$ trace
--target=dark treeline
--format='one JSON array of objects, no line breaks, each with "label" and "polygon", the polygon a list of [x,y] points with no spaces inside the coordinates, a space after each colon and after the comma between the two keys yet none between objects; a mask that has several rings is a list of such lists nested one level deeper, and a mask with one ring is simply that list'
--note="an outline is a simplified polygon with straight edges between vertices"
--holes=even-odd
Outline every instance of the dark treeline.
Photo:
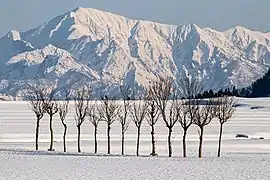
[{"label": "dark treeline", "polygon": [[197,95],[197,98],[210,98],[224,96],[224,95],[229,96],[244,97],[248,98],[261,97],[269,97],[270,95],[270,68],[267,73],[262,77],[251,84],[250,86],[242,88],[237,89],[235,86],[231,88],[221,89],[217,91],[213,91],[212,89],[204,91],[203,93]]},{"label": "dark treeline", "polygon": [[268,70],[268,72],[261,78],[252,83],[248,88],[245,88],[241,89],[241,96],[248,97],[269,97],[270,95],[270,70]]},{"label": "dark treeline", "polygon": [[236,88],[234,85],[233,88],[231,88],[221,89],[217,91],[213,91],[212,89],[203,91],[202,93],[198,94],[197,94],[196,98],[200,99],[209,98],[213,98],[223,96],[231,96],[240,97],[241,95],[241,94],[240,90],[236,89]]}]

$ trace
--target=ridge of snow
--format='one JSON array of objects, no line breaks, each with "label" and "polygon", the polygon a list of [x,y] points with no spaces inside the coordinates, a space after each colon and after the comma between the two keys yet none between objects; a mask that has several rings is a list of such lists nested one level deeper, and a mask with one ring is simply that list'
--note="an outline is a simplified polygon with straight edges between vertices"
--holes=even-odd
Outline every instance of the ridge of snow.
[{"label": "ridge of snow", "polygon": [[7,37],[13,40],[14,41],[21,40],[20,32],[13,30],[12,30],[8,32]]},{"label": "ridge of snow", "polygon": [[[62,82],[61,87],[70,78],[81,77],[94,84],[95,94],[102,93],[114,93],[115,87],[121,79],[128,84],[136,86],[137,90],[142,89],[159,75],[167,75],[178,81],[184,73],[193,76],[197,76],[203,81],[206,89],[212,88],[214,90],[233,86],[240,87],[246,86],[262,76],[270,66],[270,40],[266,37],[270,33],[263,33],[256,31],[252,31],[240,26],[228,30],[223,32],[214,30],[210,28],[201,28],[195,24],[179,25],[168,25],[150,21],[134,20],[115,14],[89,8],[78,8],[57,17],[35,29],[20,33],[13,32],[0,39],[0,46],[6,48],[4,55],[4,65],[9,67],[7,71],[0,72],[0,80],[19,79],[30,79],[36,77],[41,77]],[[42,65],[45,67],[39,73],[34,69]]]}]

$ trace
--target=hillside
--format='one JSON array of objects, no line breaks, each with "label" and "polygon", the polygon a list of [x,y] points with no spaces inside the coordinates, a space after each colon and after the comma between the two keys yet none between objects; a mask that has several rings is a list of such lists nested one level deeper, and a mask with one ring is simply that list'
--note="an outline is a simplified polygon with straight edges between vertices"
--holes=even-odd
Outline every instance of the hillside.
[{"label": "hillside", "polygon": [[123,83],[132,87],[136,90],[142,90],[159,75],[172,77],[176,82],[185,74],[189,74],[194,77],[198,76],[203,82],[205,89],[211,89],[215,90],[235,86],[239,88],[247,86],[264,75],[268,70],[270,63],[270,40],[269,33],[256,32],[238,26],[225,32],[221,32],[208,28],[201,28],[194,24],[182,25],[167,25],[154,22],[135,20],[94,9],[78,8],[52,19],[37,28],[23,32],[11,31],[5,36],[0,39],[0,93],[16,96],[24,96],[25,84],[54,84],[60,89],[72,86],[75,88],[88,83],[93,87],[95,98],[102,94],[117,94],[119,84]]}]

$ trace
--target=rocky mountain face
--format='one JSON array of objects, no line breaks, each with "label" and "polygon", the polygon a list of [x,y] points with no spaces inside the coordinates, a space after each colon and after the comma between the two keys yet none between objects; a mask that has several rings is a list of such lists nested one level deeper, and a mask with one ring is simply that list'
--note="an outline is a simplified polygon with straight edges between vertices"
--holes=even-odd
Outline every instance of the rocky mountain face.
[{"label": "rocky mountain face", "polygon": [[249,30],[238,26],[222,33],[209,28],[200,28],[194,24],[184,25],[168,25],[147,21],[133,20],[117,15],[93,9],[78,8],[67,13],[57,17],[35,29],[24,32],[11,31],[5,36],[0,39],[0,93],[15,96],[25,96],[25,84],[52,84],[60,89],[71,87],[76,88],[84,84],[91,84],[95,97],[105,94],[117,94],[119,84],[130,85],[135,91],[142,90],[160,75],[172,77],[176,82],[184,75],[188,74],[193,77],[197,77],[204,83],[204,89],[211,89],[215,90],[232,86],[241,87],[247,86],[267,72],[270,64],[270,33],[263,33]]}]

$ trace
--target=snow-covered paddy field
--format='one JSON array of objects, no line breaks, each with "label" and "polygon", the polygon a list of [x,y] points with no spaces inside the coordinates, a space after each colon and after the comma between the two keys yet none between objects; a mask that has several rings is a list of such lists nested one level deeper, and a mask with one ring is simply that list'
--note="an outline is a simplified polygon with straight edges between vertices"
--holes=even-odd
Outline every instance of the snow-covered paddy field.
[{"label": "snow-covered paddy field", "polygon": [[[210,126],[206,127],[205,132],[203,152],[205,158],[201,159],[197,159],[198,139],[198,129],[194,126],[188,131],[188,143],[187,145],[189,158],[185,159],[181,158],[182,152],[182,131],[179,123],[175,126],[172,137],[173,143],[173,158],[167,158],[167,129],[160,119],[156,127],[157,152],[160,157],[148,157],[151,148],[150,135],[150,128],[146,122],[142,126],[141,146],[140,153],[143,157],[135,157],[136,149],[136,128],[132,123],[126,134],[126,140],[125,149],[127,156],[123,157],[119,155],[121,151],[120,132],[120,126],[118,122],[115,122],[112,127],[112,147],[111,151],[114,156],[105,156],[107,148],[106,133],[106,126],[104,122],[100,123],[98,134],[98,149],[99,155],[93,155],[93,128],[91,123],[87,120],[82,127],[82,140],[81,144],[82,154],[77,154],[77,143],[76,145],[77,133],[74,118],[74,110],[71,106],[67,120],[68,124],[67,147],[68,153],[61,153],[62,149],[62,133],[63,129],[60,120],[56,114],[54,124],[55,142],[54,147],[57,152],[46,152],[49,146],[49,138],[48,117],[46,116],[41,120],[40,139],[40,152],[33,151],[34,149],[35,116],[29,109],[26,102],[0,102],[0,179],[270,179],[270,134],[270,99],[266,98],[258,99],[239,99],[239,106],[233,119],[225,125],[224,130],[222,148],[222,158],[216,158],[217,144],[219,128],[219,124],[217,120],[213,120]],[[249,139],[238,139],[234,137],[238,133],[249,135]],[[260,141],[258,137],[265,137]]]}]

